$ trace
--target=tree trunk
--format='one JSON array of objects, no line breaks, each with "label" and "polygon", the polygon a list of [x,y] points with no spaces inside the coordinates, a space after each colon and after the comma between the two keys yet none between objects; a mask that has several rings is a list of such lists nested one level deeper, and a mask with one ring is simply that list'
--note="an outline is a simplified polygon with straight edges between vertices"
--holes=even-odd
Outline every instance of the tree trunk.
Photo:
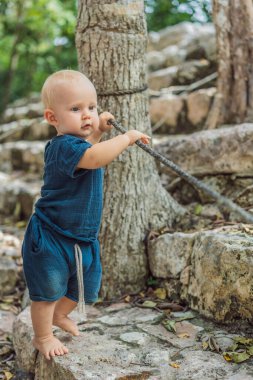
[{"label": "tree trunk", "polygon": [[[135,145],[126,151],[117,159],[107,167],[105,175],[104,196],[104,209],[100,237],[102,251],[103,273],[102,296],[108,298],[112,298],[128,292],[137,292],[144,286],[148,273],[148,266],[145,248],[145,237],[150,229],[172,224],[185,211],[169,195],[160,183],[154,160]],[[80,71],[84,73],[93,81],[99,94],[111,93],[108,95],[99,95],[99,104],[103,110],[109,110],[126,129],[136,129],[151,134],[148,110],[148,100],[147,91],[140,91],[146,84],[146,74],[145,55],[147,36],[143,1],[125,0],[118,1],[112,0],[104,0],[97,2],[90,0],[80,0],[76,38]],[[123,92],[138,89],[132,95]],[[110,137],[118,134],[113,130]],[[116,93],[123,90],[122,96]]]},{"label": "tree trunk", "polygon": [[[209,128],[225,123],[240,123],[246,121],[252,121],[253,117],[253,7],[252,0],[213,0],[213,19],[216,27],[218,60],[218,73],[217,94],[216,109],[211,110],[211,114],[216,112],[217,117],[212,121],[213,125],[209,124]],[[217,104],[220,106],[217,113]]]}]

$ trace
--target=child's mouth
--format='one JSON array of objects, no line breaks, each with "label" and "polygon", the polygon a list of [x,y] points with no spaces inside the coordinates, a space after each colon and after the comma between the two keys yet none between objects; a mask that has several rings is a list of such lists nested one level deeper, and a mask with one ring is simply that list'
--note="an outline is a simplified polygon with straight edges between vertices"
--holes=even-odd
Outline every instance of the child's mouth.
[{"label": "child's mouth", "polygon": [[81,126],[81,129],[87,129],[91,127],[91,124],[88,124]]}]

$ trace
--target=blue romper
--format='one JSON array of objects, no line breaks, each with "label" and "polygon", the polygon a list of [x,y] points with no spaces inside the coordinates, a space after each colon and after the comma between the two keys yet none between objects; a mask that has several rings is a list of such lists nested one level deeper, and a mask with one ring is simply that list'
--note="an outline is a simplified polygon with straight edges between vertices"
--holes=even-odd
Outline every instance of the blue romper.
[{"label": "blue romper", "polygon": [[98,237],[102,212],[103,186],[103,169],[76,169],[77,164],[87,149],[91,147],[90,143],[80,138],[70,135],[63,135],[52,138],[45,147],[45,159],[44,182],[41,191],[41,198],[35,203],[35,211],[31,218],[27,227],[22,247],[23,264],[25,277],[31,300],[38,301],[55,301],[65,296],[78,303],[77,265],[75,255],[75,246],[77,246],[82,260],[84,295],[85,302],[90,303],[97,301],[102,275]]}]

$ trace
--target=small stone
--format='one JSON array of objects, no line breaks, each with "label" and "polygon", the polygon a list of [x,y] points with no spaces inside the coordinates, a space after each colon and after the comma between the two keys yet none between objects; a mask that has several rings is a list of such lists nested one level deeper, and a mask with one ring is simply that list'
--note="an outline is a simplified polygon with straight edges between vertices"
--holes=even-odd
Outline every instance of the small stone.
[{"label": "small stone", "polygon": [[144,333],[135,332],[131,332],[129,333],[125,333],[120,335],[120,339],[125,342],[130,343],[132,343],[140,345],[143,345],[148,342],[147,341],[149,336],[148,335]]}]

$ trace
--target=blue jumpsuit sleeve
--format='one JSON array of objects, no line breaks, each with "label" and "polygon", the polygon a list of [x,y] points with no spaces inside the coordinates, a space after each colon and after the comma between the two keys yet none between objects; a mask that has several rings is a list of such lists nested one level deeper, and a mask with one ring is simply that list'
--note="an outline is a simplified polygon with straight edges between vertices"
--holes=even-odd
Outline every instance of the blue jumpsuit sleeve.
[{"label": "blue jumpsuit sleeve", "polygon": [[77,177],[86,173],[90,169],[77,169],[77,165],[80,160],[88,148],[92,146],[90,143],[80,138],[76,138],[69,135],[69,138],[63,141],[59,144],[56,156],[56,164],[59,170],[64,174],[72,178]]}]

